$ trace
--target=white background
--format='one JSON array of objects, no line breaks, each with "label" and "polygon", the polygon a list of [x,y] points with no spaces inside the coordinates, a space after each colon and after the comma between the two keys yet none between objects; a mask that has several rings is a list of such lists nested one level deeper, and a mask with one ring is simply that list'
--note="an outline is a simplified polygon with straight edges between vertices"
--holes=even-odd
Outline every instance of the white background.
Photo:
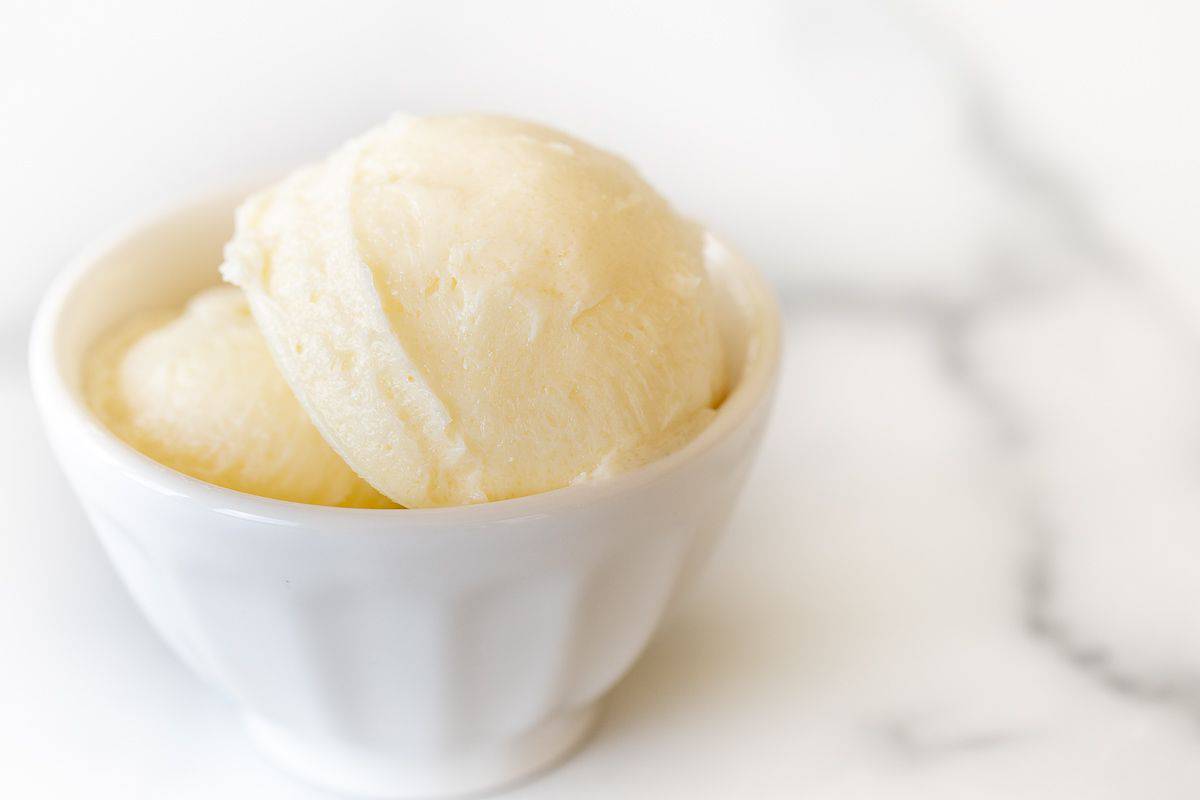
[{"label": "white background", "polygon": [[9,221],[4,274],[11,283],[0,309],[25,312],[50,273],[83,241],[141,209],[203,187],[311,159],[395,111],[493,110],[544,120],[627,155],[682,209],[709,221],[778,276],[840,281],[846,273],[905,284],[960,271],[973,244],[1000,222],[1004,187],[970,158],[973,119],[962,101],[982,86],[1015,142],[1036,154],[1049,153],[1116,222],[1135,220],[1147,247],[1167,259],[1196,248],[1183,219],[1199,168],[1191,150],[1200,136],[1194,77],[1200,65],[1191,37],[1199,17],[1190,3],[1072,2],[1053,3],[917,2],[562,3],[228,2],[193,3],[5,2],[0,37],[0,214]]}]

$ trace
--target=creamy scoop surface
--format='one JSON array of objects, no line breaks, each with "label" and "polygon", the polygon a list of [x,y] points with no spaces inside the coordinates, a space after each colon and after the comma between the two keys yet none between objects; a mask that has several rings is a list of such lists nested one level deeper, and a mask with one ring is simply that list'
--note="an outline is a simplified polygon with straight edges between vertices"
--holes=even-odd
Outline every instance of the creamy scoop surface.
[{"label": "creamy scoop surface", "polygon": [[275,366],[241,291],[233,287],[216,287],[197,294],[183,310],[151,311],[136,315],[108,333],[93,349],[86,364],[84,385],[91,407],[112,431],[141,452],[181,472],[218,485],[268,497],[322,505],[386,508],[396,505],[356,475],[320,436]]},{"label": "creamy scoop surface", "polygon": [[680,217],[625,161],[549,128],[508,118],[469,115],[422,118],[396,117],[249,199],[238,209],[236,234],[226,248],[223,276],[243,289],[212,290],[167,323],[132,322],[99,344],[93,355],[92,406],[116,433],[152,458],[211,482],[271,497],[334,505],[435,507],[513,498],[611,475],[666,454],[703,428],[724,395],[726,371],[700,229]]}]

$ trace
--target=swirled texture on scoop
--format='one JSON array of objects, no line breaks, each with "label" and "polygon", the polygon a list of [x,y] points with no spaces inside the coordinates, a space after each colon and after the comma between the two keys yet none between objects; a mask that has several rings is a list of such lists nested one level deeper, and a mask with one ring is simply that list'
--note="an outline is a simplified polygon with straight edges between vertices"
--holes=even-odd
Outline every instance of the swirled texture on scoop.
[{"label": "swirled texture on scoop", "polygon": [[265,342],[251,316],[242,292],[234,287],[217,287],[197,294],[183,310],[143,312],[122,324],[99,340],[86,361],[85,392],[92,409],[113,432],[142,453],[181,472],[224,487],[273,498],[322,505],[383,508],[395,505],[355,474],[321,438],[274,365]]},{"label": "swirled texture on scoop", "polygon": [[723,358],[699,229],[682,219],[625,161],[553,130],[526,122],[487,116],[395,118],[243,203],[222,272],[243,288],[281,371],[325,438],[353,469],[389,498],[409,508],[463,504],[527,495],[639,464],[679,444],[678,431],[695,431],[711,415],[723,392]]}]

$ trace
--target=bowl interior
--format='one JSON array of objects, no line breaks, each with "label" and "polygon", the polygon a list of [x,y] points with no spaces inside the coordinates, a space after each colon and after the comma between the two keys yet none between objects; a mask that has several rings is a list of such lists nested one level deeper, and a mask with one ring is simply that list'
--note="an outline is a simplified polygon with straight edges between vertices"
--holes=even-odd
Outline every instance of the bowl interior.
[{"label": "bowl interior", "polygon": [[[86,419],[88,426],[102,429],[108,445],[138,461],[148,461],[106,431],[86,406],[81,387],[82,364],[91,346],[104,331],[142,309],[178,307],[199,290],[218,283],[223,246],[233,233],[234,209],[252,188],[239,187],[200,199],[137,222],[82,254],[57,280],[40,309],[32,344],[33,368],[47,377],[44,382],[71,415]],[[777,304],[757,271],[710,234],[706,239],[705,258],[716,288],[720,326],[728,357],[730,390],[714,422],[696,439],[713,439],[720,429],[733,426],[770,392],[778,360],[779,321]],[[157,479],[168,473],[189,481],[193,480],[153,463]],[[246,498],[252,497],[218,487],[209,488]],[[257,497],[270,504],[297,505]],[[574,486],[556,492],[574,491]]]}]

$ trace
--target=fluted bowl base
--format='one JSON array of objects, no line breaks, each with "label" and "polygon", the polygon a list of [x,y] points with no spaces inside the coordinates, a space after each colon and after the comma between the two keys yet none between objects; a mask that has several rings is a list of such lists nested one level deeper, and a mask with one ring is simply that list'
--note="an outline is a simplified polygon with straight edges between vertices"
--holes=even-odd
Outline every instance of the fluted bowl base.
[{"label": "fluted bowl base", "polygon": [[571,754],[592,729],[599,713],[596,703],[547,720],[530,731],[490,746],[451,754],[418,755],[360,750],[324,737],[312,738],[282,727],[256,715],[245,715],[244,720],[253,741],[270,762],[310,783],[346,795],[379,799],[456,798],[475,796],[513,785],[557,764]]}]

